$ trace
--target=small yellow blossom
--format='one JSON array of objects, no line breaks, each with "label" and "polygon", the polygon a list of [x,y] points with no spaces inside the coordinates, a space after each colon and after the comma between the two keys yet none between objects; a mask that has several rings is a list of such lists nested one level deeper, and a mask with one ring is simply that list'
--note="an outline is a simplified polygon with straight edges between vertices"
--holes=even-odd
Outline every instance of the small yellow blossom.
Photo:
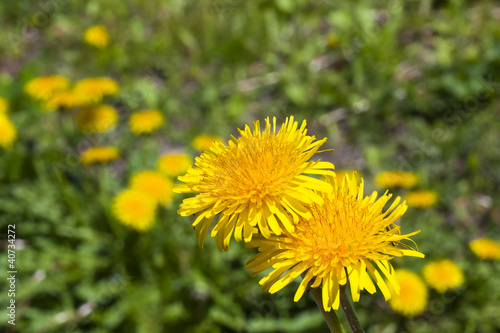
[{"label": "small yellow blossom", "polygon": [[102,133],[107,131],[115,125],[118,120],[118,114],[116,110],[112,107],[107,105],[99,105],[97,106],[90,106],[80,109],[76,115],[76,122],[80,129],[84,132],[91,133],[98,132]]},{"label": "small yellow blossom", "polygon": [[144,192],[133,189],[127,189],[114,198],[112,211],[114,216],[122,223],[135,229],[138,231],[147,231],[154,225],[157,203],[153,198]]},{"label": "small yellow blossom", "polygon": [[118,159],[120,155],[119,149],[112,147],[91,147],[80,154],[80,160],[82,164],[89,165],[89,164],[106,163]]},{"label": "small yellow blossom", "polygon": [[488,238],[484,237],[480,238],[474,240],[469,243],[469,246],[473,253],[479,258],[485,260],[500,260],[500,243]]},{"label": "small yellow blossom", "polygon": [[436,192],[431,190],[416,190],[407,193],[405,198],[409,207],[421,208],[421,209],[429,207],[435,205],[438,200],[438,196]]},{"label": "small yellow blossom", "polygon": [[418,184],[418,177],[415,173],[409,172],[400,171],[394,170],[396,171],[387,171],[379,173],[376,178],[376,183],[380,186],[386,188],[396,188],[400,187],[407,188],[412,188]]},{"label": "small yellow blossom", "polygon": [[43,76],[35,78],[28,82],[24,87],[25,92],[32,97],[39,100],[46,100],[50,98],[53,94],[59,91],[67,90],[70,84],[69,80],[67,78],[57,75],[50,75],[48,76]]},{"label": "small yellow blossom", "polygon": [[94,46],[101,49],[107,46],[109,42],[109,35],[107,30],[105,26],[100,25],[96,25],[89,28],[85,30],[84,34],[84,38],[87,44]]},{"label": "small yellow blossom", "polygon": [[163,155],[159,158],[158,165],[158,169],[165,174],[170,177],[176,177],[182,174],[190,167],[191,163],[191,158],[187,154],[183,153],[168,153]]},{"label": "small yellow blossom", "polygon": [[413,317],[424,312],[428,304],[428,291],[426,285],[419,276],[415,273],[405,269],[396,269],[395,274],[400,286],[400,291],[399,295],[394,295],[389,304],[393,310],[407,317]]},{"label": "small yellow blossom", "polygon": [[448,290],[454,289],[464,284],[464,275],[462,269],[456,264],[452,261],[448,259],[443,259],[445,260],[432,261],[426,264],[423,269],[423,274],[424,278],[428,285],[435,289],[439,292],[442,293]]},{"label": "small yellow blossom", "polygon": [[216,141],[221,142],[223,142],[221,138],[217,136],[205,135],[198,135],[193,139],[191,143],[194,148],[199,151],[204,151],[209,150]]},{"label": "small yellow blossom", "polygon": [[66,109],[81,106],[85,104],[85,103],[81,95],[76,92],[72,90],[67,90],[61,91],[56,92],[50,97],[46,101],[43,106],[43,111],[53,111],[59,109]]},{"label": "small yellow blossom", "polygon": [[161,173],[156,171],[144,171],[138,173],[131,178],[130,183],[130,188],[141,191],[147,194],[156,200],[159,204],[165,205],[171,202],[173,198],[174,194],[173,189],[173,182]]},{"label": "small yellow blossom", "polygon": [[7,148],[5,149],[10,149],[12,146],[17,137],[17,132],[16,128],[6,114],[2,113],[0,113],[0,147]]},{"label": "small yellow blossom", "polygon": [[118,83],[110,78],[106,77],[97,77],[95,78],[89,78],[83,79],[77,82],[74,87],[74,91],[79,94],[86,103],[97,103],[102,100],[103,96],[110,95],[114,95],[118,93],[119,89]]},{"label": "small yellow blossom", "polygon": [[148,134],[153,132],[160,128],[164,123],[164,117],[160,110],[144,110],[131,114],[129,121],[130,129],[135,135]]}]

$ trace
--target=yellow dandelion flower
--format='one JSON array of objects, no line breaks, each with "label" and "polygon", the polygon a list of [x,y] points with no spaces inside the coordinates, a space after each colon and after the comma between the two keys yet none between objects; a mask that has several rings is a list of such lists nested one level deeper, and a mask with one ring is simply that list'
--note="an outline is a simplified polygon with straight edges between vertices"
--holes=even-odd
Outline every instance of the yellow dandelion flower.
[{"label": "yellow dandelion flower", "polygon": [[165,205],[171,202],[174,196],[173,189],[173,182],[162,174],[162,173],[154,171],[144,171],[140,172],[133,176],[130,182],[130,188],[141,191],[146,193],[153,198],[159,203]]},{"label": "yellow dandelion flower", "polygon": [[120,155],[119,149],[112,147],[91,147],[80,154],[80,160],[82,164],[89,165],[89,164],[106,163],[118,159]]},{"label": "yellow dandelion flower", "polygon": [[241,138],[232,137],[227,147],[221,142],[215,142],[211,148],[196,159],[195,166],[188,169],[187,174],[177,179],[185,183],[174,188],[175,193],[199,193],[197,196],[183,200],[178,213],[183,216],[200,213],[194,223],[199,241],[199,245],[203,247],[203,242],[213,218],[220,213],[220,217],[212,233],[220,250],[227,250],[233,231],[236,241],[250,242],[254,227],[258,227],[265,237],[270,237],[270,231],[279,235],[283,230],[293,231],[300,217],[308,219],[312,216],[303,205],[314,203],[323,204],[323,198],[313,190],[330,192],[332,188],[329,183],[311,177],[304,174],[333,174],[334,165],[328,162],[308,161],[327,139],[315,141],[315,136],[307,136],[306,121],[298,128],[298,123],[291,117],[287,119],[277,134],[275,117],[272,126],[268,117],[265,121],[265,130],[261,133],[259,121],[255,121],[253,133],[247,124],[244,130],[239,130]]},{"label": "yellow dandelion flower", "polygon": [[56,92],[49,98],[45,102],[43,107],[43,111],[53,111],[59,109],[64,109],[76,107],[81,106],[85,104],[85,102],[81,95],[76,92],[72,90],[66,90],[64,91],[60,91]]},{"label": "yellow dandelion flower", "polygon": [[428,291],[426,286],[420,277],[415,273],[405,269],[399,269],[394,272],[400,287],[400,291],[399,295],[394,295],[389,304],[393,310],[407,317],[413,317],[424,312],[428,304]]},{"label": "yellow dandelion flower", "polygon": [[396,188],[400,187],[407,188],[412,188],[418,184],[418,177],[415,173],[409,172],[399,171],[387,171],[379,173],[376,178],[376,183],[380,186],[386,188]]},{"label": "yellow dandelion flower", "polygon": [[25,92],[32,97],[39,100],[46,100],[50,98],[56,92],[68,89],[70,83],[68,79],[64,77],[56,75],[52,75],[48,76],[44,76],[33,79],[26,84],[24,88]]},{"label": "yellow dandelion flower", "polygon": [[151,133],[159,129],[164,123],[164,117],[160,110],[145,110],[134,113],[130,116],[129,123],[131,131],[136,135],[146,134]]},{"label": "yellow dandelion flower", "polygon": [[105,95],[114,95],[118,93],[119,87],[117,83],[113,80],[109,78],[105,77],[98,77],[96,78],[89,78],[83,79],[79,81],[75,84],[74,90],[88,103],[96,103],[100,101]]},{"label": "yellow dandelion flower", "polygon": [[133,189],[127,189],[122,192],[114,199],[112,212],[117,219],[122,223],[139,231],[147,231],[154,225],[157,202],[149,195],[141,191]]},{"label": "yellow dandelion flower", "polygon": [[469,246],[473,253],[479,258],[485,260],[500,260],[500,244],[493,240],[485,237],[470,241]]},{"label": "yellow dandelion flower", "polygon": [[84,35],[84,39],[87,44],[94,46],[101,49],[107,46],[109,42],[109,35],[107,30],[106,27],[100,25],[96,25],[89,28],[85,30]]},{"label": "yellow dandelion flower", "polygon": [[347,175],[351,176],[354,174],[357,176],[358,183],[360,180],[360,173],[358,172],[354,173],[354,171],[355,170],[335,170],[335,173],[336,177],[339,181],[339,182],[343,180],[346,174]]},{"label": "yellow dandelion flower", "polygon": [[205,135],[198,135],[193,139],[191,143],[194,148],[199,151],[204,151],[209,150],[216,140],[222,142],[221,138],[217,136]]},{"label": "yellow dandelion flower", "polygon": [[438,196],[436,192],[431,190],[418,190],[412,191],[407,193],[405,198],[407,202],[408,206],[418,208],[425,208],[435,205],[438,200]]},{"label": "yellow dandelion flower", "polygon": [[158,164],[158,169],[162,172],[168,176],[172,177],[176,177],[185,172],[190,167],[191,163],[191,158],[187,154],[183,153],[170,153],[162,155],[159,159]]},{"label": "yellow dandelion flower", "polygon": [[424,267],[422,272],[425,280],[429,286],[435,289],[439,292],[442,293],[448,290],[454,289],[464,284],[464,275],[462,269],[456,264],[452,261],[448,259],[443,260],[428,262]]},{"label": "yellow dandelion flower", "polygon": [[[393,223],[403,215],[407,207],[398,197],[384,213],[383,208],[391,197],[387,192],[378,199],[376,192],[363,198],[363,180],[359,185],[355,173],[351,177],[347,176],[341,181],[334,177],[324,176],[325,181],[332,185],[333,190],[317,194],[325,201],[322,205],[315,202],[305,205],[305,210],[312,215],[309,219],[300,217],[294,232],[285,232],[280,236],[272,236],[267,239],[258,235],[246,246],[258,248],[259,254],[250,259],[245,268],[253,270],[252,276],[272,267],[272,271],[259,282],[263,289],[273,293],[277,292],[305,272],[294,298],[296,302],[301,298],[310,282],[313,288],[322,285],[323,305],[326,312],[339,307],[339,286],[349,283],[353,302],[359,301],[361,290],[366,290],[372,294],[376,292],[376,284],[387,301],[391,296],[392,289],[397,295],[399,288],[390,259],[405,256],[423,257],[425,255],[400,242],[419,232],[401,235],[400,227]],[[382,277],[386,276],[387,284]]]},{"label": "yellow dandelion flower", "polygon": [[10,149],[17,138],[17,132],[16,128],[6,114],[2,113],[0,113],[0,147],[2,147],[6,149]]},{"label": "yellow dandelion flower", "polygon": [[80,109],[76,115],[76,119],[75,120],[80,129],[84,132],[89,133],[99,132],[102,133],[107,131],[115,125],[118,120],[118,114],[116,110],[112,107],[107,105],[100,105],[96,106],[90,106]]},{"label": "yellow dandelion flower", "polygon": [[4,98],[0,96],[0,114],[5,113],[7,113],[8,107],[8,101]]}]

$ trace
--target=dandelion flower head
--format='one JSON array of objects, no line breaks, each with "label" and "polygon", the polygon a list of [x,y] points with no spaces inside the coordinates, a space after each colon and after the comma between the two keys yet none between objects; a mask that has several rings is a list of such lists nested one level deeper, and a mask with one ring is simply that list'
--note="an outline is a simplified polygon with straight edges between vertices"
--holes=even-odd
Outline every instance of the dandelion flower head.
[{"label": "dandelion flower head", "polygon": [[366,290],[372,294],[376,292],[376,285],[380,289],[386,300],[391,299],[391,289],[396,295],[399,291],[399,286],[389,259],[405,256],[423,257],[423,254],[400,242],[419,232],[402,235],[399,227],[393,223],[405,213],[407,206],[397,197],[388,209],[383,213],[383,208],[391,197],[387,192],[378,198],[376,192],[367,197],[363,197],[363,181],[358,185],[357,175],[353,174],[341,180],[326,175],[325,179],[334,189],[320,194],[324,202],[323,206],[314,202],[307,205],[306,210],[311,212],[312,218],[306,219],[301,217],[293,233],[287,232],[280,236],[273,236],[267,239],[258,235],[248,246],[258,248],[259,253],[247,262],[245,269],[253,269],[252,276],[272,267],[274,269],[260,281],[263,290],[269,290],[271,294],[277,292],[303,273],[305,274],[295,295],[294,301],[299,301],[311,281],[311,288],[322,286],[324,311],[339,308],[339,286],[349,283],[353,301],[359,301],[361,290]]},{"label": "dandelion flower head", "polygon": [[43,76],[35,78],[29,81],[24,87],[25,92],[32,97],[39,100],[47,100],[56,92],[68,89],[70,83],[68,79],[64,77],[57,75],[50,75],[48,76]]},{"label": "dandelion flower head", "polygon": [[222,139],[216,136],[208,135],[198,135],[193,139],[191,143],[194,148],[199,151],[204,151],[209,150],[214,143],[214,141],[218,141],[222,142]]},{"label": "dandelion flower head", "polygon": [[10,149],[17,138],[17,131],[15,126],[12,122],[8,117],[7,114],[1,113],[0,114],[0,147],[2,147],[6,149]]},{"label": "dandelion flower head", "polygon": [[165,205],[171,202],[174,194],[173,189],[173,182],[161,173],[156,171],[145,171],[137,173],[133,176],[130,182],[130,188],[141,191],[149,195],[159,203]]},{"label": "dandelion flower head", "polygon": [[73,90],[64,90],[56,92],[50,97],[45,101],[43,108],[44,111],[53,111],[59,109],[66,109],[81,106],[85,104],[85,102],[81,95]]},{"label": "dandelion flower head", "polygon": [[107,105],[98,105],[96,106],[90,106],[81,108],[76,115],[76,119],[75,120],[79,128],[84,132],[89,133],[93,133],[97,132],[102,133],[107,131],[115,125],[118,120],[118,114],[116,110],[112,107]]},{"label": "dandelion flower head", "polygon": [[416,191],[411,191],[407,193],[405,198],[409,207],[421,208],[421,209],[429,207],[435,205],[438,200],[438,196],[436,192],[431,190],[414,190]]},{"label": "dandelion flower head", "polygon": [[138,135],[151,133],[159,129],[164,123],[164,117],[160,110],[144,110],[131,114],[129,121],[130,128],[133,134]]},{"label": "dandelion flower head", "polygon": [[105,26],[99,25],[94,26],[90,27],[84,31],[84,40],[85,40],[87,44],[94,46],[101,49],[107,46],[109,42],[109,34]]},{"label": "dandelion flower head", "polygon": [[199,213],[194,223],[200,247],[214,217],[220,213],[217,223],[212,233],[220,250],[227,250],[233,231],[235,240],[250,242],[254,228],[258,227],[264,237],[270,237],[272,233],[279,235],[285,230],[292,232],[301,217],[307,219],[311,218],[311,214],[304,205],[314,203],[323,204],[323,199],[315,190],[319,192],[331,191],[332,187],[329,183],[311,177],[304,174],[333,174],[334,165],[328,162],[308,161],[317,151],[327,138],[315,141],[315,136],[307,136],[306,121],[299,127],[294,118],[290,116],[278,131],[275,117],[272,125],[268,117],[265,122],[265,130],[261,132],[259,121],[254,122],[253,131],[247,125],[238,138],[232,137],[227,146],[220,142],[215,142],[211,148],[196,158],[195,166],[190,168],[185,175],[177,178],[185,184],[177,185],[174,191],[181,193],[199,193],[194,197],[185,199],[181,205],[178,213],[183,216]]},{"label": "dandelion flower head", "polygon": [[141,191],[133,189],[127,189],[114,198],[112,210],[114,216],[122,223],[139,231],[147,231],[154,225],[157,202],[149,195]]},{"label": "dandelion flower head", "polygon": [[399,269],[394,272],[400,286],[400,291],[399,295],[395,295],[390,301],[389,306],[395,311],[407,317],[413,317],[424,312],[428,304],[428,291],[426,285],[419,276],[415,273],[405,269]]},{"label": "dandelion flower head", "polygon": [[376,177],[376,183],[380,186],[386,188],[396,188],[400,187],[407,188],[412,188],[418,184],[418,177],[415,173],[395,170],[396,171],[387,171],[379,173]]},{"label": "dandelion flower head", "polygon": [[97,146],[96,147],[92,147],[84,151],[80,155],[80,160],[82,164],[89,165],[89,164],[106,163],[118,159],[120,155],[120,151],[115,147]]},{"label": "dandelion flower head", "polygon": [[89,78],[83,79],[77,82],[74,87],[75,92],[79,94],[86,103],[97,103],[102,100],[103,96],[110,95],[114,95],[118,93],[119,87],[117,83],[113,80],[109,78],[105,77],[97,77],[95,78]]},{"label": "dandelion flower head", "polygon": [[158,169],[166,175],[170,177],[176,177],[184,173],[190,167],[191,163],[191,158],[187,154],[178,152],[180,153],[168,153],[161,156],[158,161]]},{"label": "dandelion flower head", "polygon": [[489,238],[484,237],[480,238],[474,240],[469,243],[469,246],[472,252],[479,258],[483,260],[500,260],[500,244],[497,242]]},{"label": "dandelion flower head", "polygon": [[425,265],[422,272],[425,280],[429,286],[435,289],[439,292],[442,293],[448,290],[454,289],[460,286],[464,283],[464,275],[462,269],[456,264],[452,261],[448,259],[443,259],[445,260],[431,261]]}]

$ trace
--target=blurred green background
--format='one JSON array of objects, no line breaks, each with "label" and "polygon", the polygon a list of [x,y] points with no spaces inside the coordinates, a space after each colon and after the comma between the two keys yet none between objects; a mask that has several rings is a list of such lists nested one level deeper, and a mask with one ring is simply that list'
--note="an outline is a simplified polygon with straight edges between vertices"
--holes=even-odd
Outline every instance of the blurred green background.
[{"label": "blurred green background", "polygon": [[[427,259],[394,260],[394,265],[419,272],[428,259],[451,258],[464,269],[466,282],[462,288],[442,295],[431,290],[428,311],[410,320],[393,312],[380,295],[364,293],[355,307],[367,332],[498,332],[500,328],[500,262],[480,261],[469,251],[468,242],[481,235],[499,240],[500,130],[500,3],[496,1],[330,1],[280,0],[275,1],[187,0],[45,0],[41,1],[0,1],[0,95],[10,101],[9,115],[20,136],[11,149],[0,148],[0,232],[5,236],[8,224],[16,224],[17,248],[17,326],[8,325],[4,306],[8,301],[4,278],[2,282],[0,330],[24,332],[324,332],[328,329],[309,295],[294,304],[295,283],[274,295],[262,292],[257,280],[242,268],[254,252],[233,241],[229,252],[219,253],[212,238],[200,251],[189,218],[177,217],[176,210],[183,197],[178,195],[170,208],[160,210],[154,230],[141,234],[118,223],[111,213],[111,202],[137,170],[155,169],[159,155],[173,149],[183,149],[194,158],[197,153],[189,143],[198,134],[217,135],[225,139],[255,120],[275,115],[280,123],[289,115],[308,120],[309,134],[329,138],[323,147],[336,149],[318,156],[334,163],[337,169],[360,170],[369,190],[380,190],[372,179],[383,170],[413,171],[419,175],[421,188],[438,191],[439,204],[421,211],[411,207],[402,219],[402,232],[423,231],[413,238]],[[22,88],[31,78],[56,73],[74,81],[93,76],[110,76],[120,84],[119,95],[105,99],[119,111],[120,121],[113,131],[97,135],[83,135],[74,124],[72,110],[43,113],[38,103],[27,97]],[[132,111],[157,108],[165,114],[166,126],[150,136],[134,137],[126,125]],[[79,164],[78,153],[90,143],[117,146],[123,157],[109,164],[89,167]],[[101,50],[83,42],[83,31],[94,24],[106,26],[110,35],[109,45]],[[1,240],[0,276],[7,271],[6,239]]]}]

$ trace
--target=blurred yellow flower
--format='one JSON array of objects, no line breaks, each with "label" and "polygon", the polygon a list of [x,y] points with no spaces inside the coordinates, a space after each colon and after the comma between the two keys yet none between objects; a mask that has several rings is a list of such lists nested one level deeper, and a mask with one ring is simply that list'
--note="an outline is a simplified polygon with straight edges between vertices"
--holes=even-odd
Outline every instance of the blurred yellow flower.
[{"label": "blurred yellow flower", "polygon": [[413,317],[424,312],[428,304],[428,291],[426,285],[419,276],[415,273],[405,269],[396,269],[395,274],[400,286],[400,291],[399,295],[394,295],[389,304],[393,310],[407,317]]},{"label": "blurred yellow flower", "polygon": [[109,34],[105,26],[99,25],[94,26],[90,27],[84,31],[84,38],[86,42],[86,43],[101,49],[107,46],[109,42]]},{"label": "blurred yellow flower", "polygon": [[438,200],[438,196],[436,192],[432,190],[416,190],[407,193],[405,198],[407,202],[408,206],[418,208],[425,208],[435,205]]},{"label": "blurred yellow flower", "polygon": [[144,171],[136,174],[131,178],[130,183],[130,188],[141,191],[147,194],[156,200],[159,204],[165,205],[171,202],[173,198],[174,194],[173,189],[173,182],[161,173],[156,171]]},{"label": "blurred yellow flower", "polygon": [[191,158],[187,154],[183,153],[168,153],[163,155],[159,158],[158,165],[158,169],[162,172],[168,176],[172,177],[176,177],[183,173],[190,167],[191,163]]},{"label": "blurred yellow flower", "polygon": [[76,119],[75,120],[79,128],[84,132],[90,133],[99,132],[105,132],[114,126],[118,120],[118,114],[116,110],[112,107],[107,105],[99,105],[97,106],[90,106],[80,109],[76,115]]},{"label": "blurred yellow flower", "polygon": [[426,264],[423,269],[423,275],[425,280],[429,286],[435,289],[439,292],[442,293],[448,290],[454,289],[464,284],[464,275],[462,269],[456,264],[452,261],[448,259],[443,259],[445,260],[432,261]]},{"label": "blurred yellow flower", "polygon": [[157,203],[153,198],[144,192],[132,189],[127,189],[114,198],[112,211],[114,216],[123,224],[131,227],[139,231],[147,231],[154,225]]},{"label": "blurred yellow flower", "polygon": [[500,260],[500,244],[493,240],[485,237],[479,238],[474,240],[469,243],[469,246],[473,253],[479,258],[485,260]]},{"label": "blurred yellow flower", "polygon": [[294,118],[290,116],[277,132],[276,117],[272,125],[268,117],[265,121],[265,130],[261,132],[259,121],[254,122],[253,132],[247,124],[244,130],[239,130],[241,138],[232,137],[227,147],[221,142],[215,142],[209,151],[204,152],[196,160],[195,166],[188,169],[186,175],[177,178],[185,184],[177,185],[173,190],[178,193],[199,193],[194,197],[185,199],[181,205],[178,213],[183,216],[199,213],[194,223],[200,247],[215,216],[220,213],[220,217],[212,233],[220,250],[226,250],[233,232],[235,240],[250,242],[254,228],[258,227],[265,236],[270,236],[269,228],[278,236],[283,230],[293,231],[295,224],[299,222],[299,216],[310,218],[312,214],[304,209],[304,204],[323,203],[322,197],[314,191],[325,192],[332,191],[332,186],[326,182],[306,175],[307,174],[333,174],[333,164],[326,162],[308,161],[327,139],[318,140],[313,136],[307,136],[306,121],[299,127]]},{"label": "blurred yellow flower", "polygon": [[152,133],[161,127],[164,123],[164,117],[160,110],[144,110],[131,114],[129,121],[130,128],[132,132],[137,135]]},{"label": "blurred yellow flower", "polygon": [[118,93],[119,87],[115,80],[105,77],[99,77],[95,78],[89,78],[83,79],[77,82],[74,87],[74,91],[80,95],[86,103],[96,103],[100,101],[106,95],[114,95]]},{"label": "blurred yellow flower", "polygon": [[399,196],[388,210],[383,213],[382,209],[391,197],[387,192],[377,199],[377,192],[363,198],[363,180],[359,185],[356,173],[342,179],[325,175],[324,180],[334,188],[329,192],[319,193],[325,204],[312,203],[304,205],[294,232],[285,231],[282,236],[270,235],[255,235],[248,247],[258,247],[259,254],[250,259],[245,268],[253,270],[252,276],[270,268],[275,268],[259,282],[264,290],[269,289],[270,293],[277,292],[303,273],[305,274],[295,295],[294,301],[298,301],[312,282],[311,288],[322,286],[323,298],[323,306],[326,311],[339,308],[339,286],[349,283],[353,302],[359,301],[361,289],[373,294],[378,286],[387,301],[391,296],[390,285],[394,293],[398,295],[399,287],[390,260],[394,257],[411,256],[424,258],[423,254],[401,243],[417,232],[401,236],[400,227],[393,223],[402,216],[407,208],[404,203],[399,205]]},{"label": "blurred yellow flower", "polygon": [[0,96],[0,114],[5,113],[7,113],[8,107],[8,101],[4,98]]},{"label": "blurred yellow flower", "polygon": [[379,173],[376,177],[376,183],[380,186],[386,188],[396,188],[400,187],[407,188],[412,188],[418,184],[418,177],[415,173],[393,170],[395,171],[387,171]]},{"label": "blurred yellow flower", "polygon": [[50,98],[56,92],[68,89],[70,83],[68,79],[64,77],[57,75],[50,75],[48,76],[43,76],[35,78],[31,80],[24,86],[24,90],[27,94],[36,99],[41,100],[46,100]]},{"label": "blurred yellow flower", "polygon": [[92,147],[80,153],[80,160],[82,164],[87,164],[106,163],[118,159],[120,155],[119,149],[112,147]]},{"label": "blurred yellow flower", "polygon": [[5,113],[0,113],[0,146],[7,149],[11,148],[14,142],[17,138],[17,131],[15,126],[14,125]]},{"label": "blurred yellow flower", "polygon": [[193,147],[199,151],[205,151],[210,149],[216,140],[217,141],[222,142],[221,138],[217,136],[203,135],[198,135],[193,139],[191,143]]},{"label": "blurred yellow flower", "polygon": [[81,95],[72,90],[67,90],[65,91],[60,91],[56,92],[50,97],[46,101],[43,106],[43,111],[53,111],[59,109],[64,109],[81,106],[85,104],[83,99]]}]

